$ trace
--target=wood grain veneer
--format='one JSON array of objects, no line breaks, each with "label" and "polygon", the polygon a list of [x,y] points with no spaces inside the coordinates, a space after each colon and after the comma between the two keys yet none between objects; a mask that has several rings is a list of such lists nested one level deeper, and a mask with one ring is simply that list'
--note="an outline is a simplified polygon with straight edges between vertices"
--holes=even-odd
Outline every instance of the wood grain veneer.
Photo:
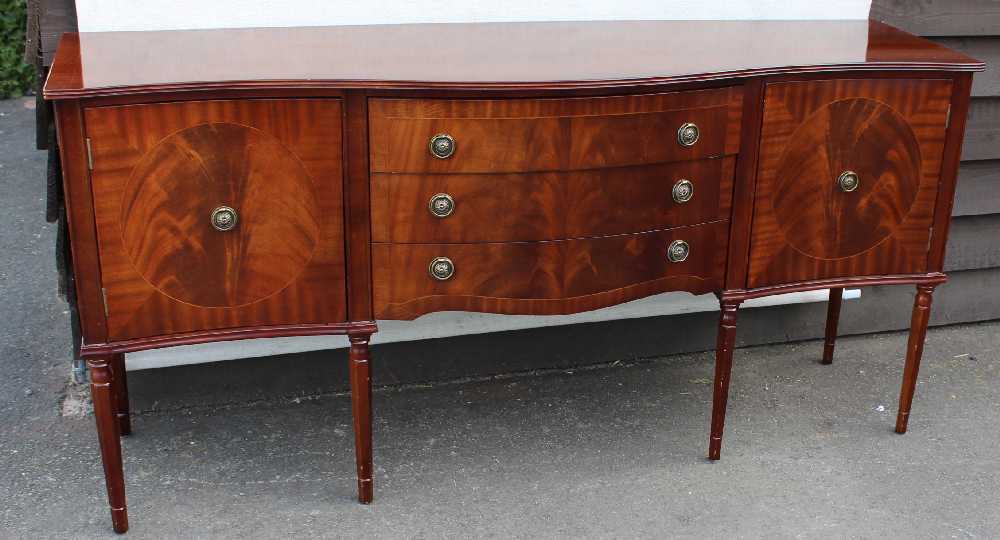
[{"label": "wood grain veneer", "polygon": [[109,339],[102,290],[102,281],[94,215],[94,196],[90,186],[83,109],[77,101],[55,103],[55,112],[59,150],[63,174],[63,191],[70,234],[73,269],[83,346],[89,343],[104,343]]},{"label": "wood grain veneer", "polygon": [[[545,242],[462,244],[373,244],[374,292],[375,311],[378,318],[411,319],[430,311],[455,310],[528,314],[566,314],[599,308],[665,291],[683,290],[698,294],[719,289],[724,274],[727,222],[714,223],[636,234]],[[428,275],[428,265],[435,257],[448,257],[455,263],[455,275],[447,281],[437,281]],[[683,240],[691,244],[688,260],[678,263],[668,262],[666,248],[675,240]]]},{"label": "wood grain veneer", "polygon": [[[87,131],[93,152],[93,184],[103,283],[107,302],[109,339],[120,340],[229,327],[340,322],[346,320],[342,175],[340,146],[342,109],[339,100],[218,100],[91,108],[86,110]],[[239,222],[232,231],[218,231],[210,224],[211,212],[220,205],[237,209]]]},{"label": "wood grain veneer", "polygon": [[[759,171],[756,185],[748,283],[751,288],[784,283],[845,276],[921,273],[928,270],[928,245],[934,214],[952,91],[949,79],[839,79],[822,81],[800,81],[769,83],[766,88]],[[844,192],[837,186],[838,175],[847,170],[858,172],[860,184],[856,191]]]},{"label": "wood grain veneer", "polygon": [[[644,95],[564,99],[468,100],[398,99],[374,99],[369,103],[372,172],[463,173],[491,173],[572,170],[647,164],[704,158],[734,153],[738,146],[742,88],[731,88]],[[428,142],[434,135],[445,133],[455,138],[456,150],[450,158],[440,159],[428,152]],[[685,147],[677,142],[677,130],[686,122],[696,123],[700,130],[700,138],[693,146]]]},{"label": "wood grain veneer", "polygon": [[[650,165],[536,173],[466,174],[372,174],[372,239],[377,242],[409,243],[416,242],[481,242],[536,241],[631,233],[728,219],[732,200],[733,171],[736,158],[730,157]],[[455,201],[454,211],[446,218],[435,217],[428,209],[429,198],[440,193],[449,194]],[[672,198],[673,185],[684,178],[695,187],[690,201],[679,203]]]}]

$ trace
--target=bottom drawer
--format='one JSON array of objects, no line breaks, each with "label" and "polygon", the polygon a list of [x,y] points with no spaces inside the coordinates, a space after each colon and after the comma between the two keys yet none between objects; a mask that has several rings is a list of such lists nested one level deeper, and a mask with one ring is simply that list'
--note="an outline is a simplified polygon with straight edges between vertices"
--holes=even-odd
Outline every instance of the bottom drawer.
[{"label": "bottom drawer", "polygon": [[[515,314],[566,314],[591,310],[662,292],[680,290],[700,294],[722,289],[728,233],[728,221],[642,233],[593,238],[537,242],[462,244],[372,244],[375,316],[382,319],[411,319],[430,312],[452,310]],[[687,255],[683,260],[672,261],[668,256],[671,246],[677,247],[674,255]]]}]

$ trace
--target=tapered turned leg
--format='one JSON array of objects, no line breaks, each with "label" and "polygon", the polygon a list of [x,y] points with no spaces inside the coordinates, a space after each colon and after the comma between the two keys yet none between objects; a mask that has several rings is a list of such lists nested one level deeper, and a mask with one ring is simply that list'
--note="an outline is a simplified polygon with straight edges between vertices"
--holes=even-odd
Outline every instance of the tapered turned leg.
[{"label": "tapered turned leg", "polygon": [[906,432],[911,407],[916,385],[926,334],[934,285],[918,285],[912,314],[910,331],[908,341],[899,406],[895,431],[901,434]]},{"label": "tapered turned leg", "polygon": [[112,380],[113,390],[115,397],[115,406],[116,416],[119,426],[119,431],[120,435],[130,435],[131,431],[130,412],[126,370],[125,365],[124,354],[116,354],[111,357],[110,362],[110,366],[112,370]]},{"label": "tapered turned leg", "polygon": [[116,398],[112,381],[113,377],[111,365],[114,357],[100,357],[87,360],[91,376],[91,390],[100,447],[114,532],[125,533],[128,527],[119,425],[115,409]]},{"label": "tapered turned leg", "polygon": [[720,459],[722,441],[731,373],[733,348],[735,341],[737,314],[739,302],[722,301],[717,341],[713,404],[710,441],[708,457],[712,460]]},{"label": "tapered turned leg", "polygon": [[821,364],[831,364],[833,360],[833,356],[842,302],[843,288],[832,288],[829,293],[828,308],[823,356]]},{"label": "tapered turned leg", "polygon": [[359,503],[370,504],[373,498],[373,478],[371,392],[369,339],[369,334],[349,335],[350,343],[349,362],[355,442]]}]

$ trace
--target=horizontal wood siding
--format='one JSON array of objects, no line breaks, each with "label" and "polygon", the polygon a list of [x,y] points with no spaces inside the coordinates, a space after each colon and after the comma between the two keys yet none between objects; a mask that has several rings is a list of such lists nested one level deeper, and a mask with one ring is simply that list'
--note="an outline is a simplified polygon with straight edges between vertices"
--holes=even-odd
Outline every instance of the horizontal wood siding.
[{"label": "horizontal wood siding", "polygon": [[986,160],[984,161],[970,161],[961,164],[957,192],[953,212],[954,216],[978,215],[1000,213],[1000,160]]},{"label": "horizontal wood siding", "polygon": [[[952,222],[945,262],[945,271],[950,272],[968,270],[976,270],[1000,267],[1000,214],[991,214],[987,215],[956,217]],[[995,296],[1000,304],[1000,291],[995,291]]]},{"label": "horizontal wood siding", "polygon": [[966,37],[964,38],[933,38],[934,41],[953,49],[963,52],[986,63],[986,71],[974,74],[972,97],[1000,97],[1000,39],[993,37]]},{"label": "horizontal wood siding", "polygon": [[40,38],[39,46],[44,66],[50,66],[52,62],[59,40],[64,32],[77,32],[77,24],[76,8],[74,0],[35,0],[32,4],[32,9],[40,9],[40,22],[39,26]]},{"label": "horizontal wood siding", "polygon": [[1000,25],[1000,3],[995,0],[873,0],[871,11],[871,17],[888,23],[915,34],[928,37],[987,36],[995,36]]},{"label": "horizontal wood siding", "polygon": [[962,156],[962,161],[971,161],[1000,159],[1000,98],[990,97],[973,98],[970,108]]}]

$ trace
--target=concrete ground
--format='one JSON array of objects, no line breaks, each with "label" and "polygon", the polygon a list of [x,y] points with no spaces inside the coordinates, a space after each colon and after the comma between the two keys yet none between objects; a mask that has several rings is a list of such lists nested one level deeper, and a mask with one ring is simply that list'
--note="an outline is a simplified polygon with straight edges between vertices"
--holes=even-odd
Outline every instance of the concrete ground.
[{"label": "concrete ground", "polygon": [[[712,355],[704,353],[611,363],[594,367],[381,388],[375,394],[376,501],[372,506],[356,505],[349,397],[341,392],[275,392],[248,399],[224,380],[199,386],[198,395],[160,391],[152,402],[140,386],[133,389],[135,434],[123,442],[132,538],[471,538],[486,537],[563,538],[987,538],[1000,536],[1000,321],[931,329],[908,435],[892,433],[905,338],[901,332],[842,338],[833,366],[818,365],[821,343],[814,341],[737,350],[723,460],[712,464],[705,458],[711,397]],[[0,102],[0,502],[0,538],[111,538],[110,525],[92,416],[78,414],[82,390],[69,384],[68,312],[55,294],[54,227],[43,223],[43,152],[33,151],[32,112],[25,100]]]}]

